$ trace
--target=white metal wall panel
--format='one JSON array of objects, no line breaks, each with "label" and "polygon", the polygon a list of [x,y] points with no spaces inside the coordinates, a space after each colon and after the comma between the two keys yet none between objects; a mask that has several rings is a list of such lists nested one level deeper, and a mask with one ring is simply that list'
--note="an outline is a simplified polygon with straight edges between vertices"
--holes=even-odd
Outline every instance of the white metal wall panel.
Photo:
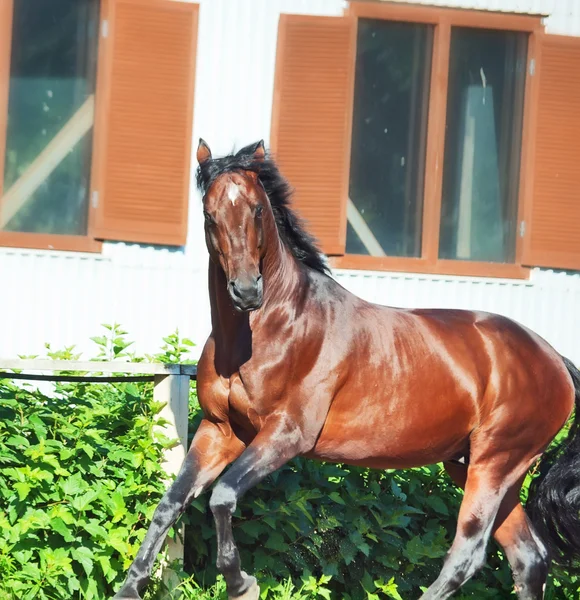
[{"label": "white metal wall panel", "polygon": [[531,14],[540,14],[547,15],[552,13],[556,3],[561,0],[383,0],[386,2],[398,2],[408,4],[420,4],[424,5],[481,10],[488,10],[492,11]]},{"label": "white metal wall panel", "polygon": [[[575,0],[404,0],[405,3],[457,8],[540,15],[548,16],[545,22],[547,32],[554,34],[580,36],[580,0]],[[401,1],[399,0],[387,0],[391,1]]]},{"label": "white metal wall panel", "polygon": [[[25,354],[43,354],[46,341],[56,350],[73,344],[88,357],[96,350],[89,337],[101,334],[100,324],[118,322],[128,330],[138,352],[153,352],[159,348],[162,337],[178,328],[182,334],[192,338],[198,345],[194,354],[199,354],[209,330],[206,267],[196,268],[189,262],[169,256],[139,265],[132,261],[37,252],[3,250],[0,254],[2,277],[0,340],[0,356],[9,357]],[[334,276],[343,286],[369,301],[400,307],[443,307],[485,310],[509,316],[526,325],[550,341],[558,350],[580,364],[580,320],[577,315],[580,304],[580,275],[535,271],[530,281],[521,281],[353,271],[337,271]]]},{"label": "white metal wall panel", "polygon": [[153,352],[161,346],[162,338],[178,328],[182,334],[202,343],[209,329],[206,269],[196,269],[177,261],[163,264],[158,261],[139,265],[134,263],[81,255],[3,250],[0,255],[1,287],[0,357],[12,357],[23,354],[44,354],[44,342],[50,342],[54,350],[75,344],[86,358],[93,355],[96,348],[89,338],[103,333],[101,324],[117,322],[130,332],[130,339],[135,341],[138,352]]},{"label": "white metal wall panel", "polygon": [[553,0],[553,10],[548,12],[549,16],[545,21],[547,33],[553,34],[575,36],[580,36],[580,2],[577,0]]}]

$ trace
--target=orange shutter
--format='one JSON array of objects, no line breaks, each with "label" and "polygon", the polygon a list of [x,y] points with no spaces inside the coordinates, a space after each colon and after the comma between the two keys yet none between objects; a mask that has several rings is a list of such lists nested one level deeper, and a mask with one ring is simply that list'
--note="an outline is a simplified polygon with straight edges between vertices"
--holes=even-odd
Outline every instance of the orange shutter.
[{"label": "orange shutter", "polygon": [[532,190],[531,205],[527,212],[523,262],[528,265],[568,269],[580,269],[580,38],[546,35],[542,39],[540,49],[541,53],[537,72],[538,82],[537,110],[532,177]]},{"label": "orange shutter", "polygon": [[101,239],[172,245],[183,245],[186,239],[190,173],[190,164],[198,9],[198,5],[167,0],[102,0],[102,29],[97,88],[97,112],[95,130],[95,167],[93,201],[96,206],[94,236]]},{"label": "orange shutter", "polygon": [[5,158],[5,149],[7,128],[10,75],[11,48],[13,15],[13,5],[12,0],[0,0],[0,200],[2,197],[3,193]]},{"label": "orange shutter", "polygon": [[355,19],[350,18],[282,15],[279,23],[275,92],[273,114],[271,147],[282,171],[296,191],[295,206],[327,254],[344,254],[346,237],[346,207],[349,183],[350,151],[356,33]]}]

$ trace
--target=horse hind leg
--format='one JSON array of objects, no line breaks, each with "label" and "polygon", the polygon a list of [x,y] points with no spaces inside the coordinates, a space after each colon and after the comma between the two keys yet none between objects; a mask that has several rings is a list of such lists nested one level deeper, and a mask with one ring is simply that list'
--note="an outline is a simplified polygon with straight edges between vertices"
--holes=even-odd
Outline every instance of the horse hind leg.
[{"label": "horse hind leg", "polygon": [[549,561],[547,551],[533,530],[532,526],[517,496],[519,492],[519,488],[515,496],[508,506],[513,507],[510,513],[496,531],[495,537],[498,542],[503,547],[512,569],[517,595],[520,600],[543,600],[545,588],[549,567]]},{"label": "horse hind leg", "polygon": [[[492,530],[495,540],[502,546],[512,570],[516,590],[519,600],[542,600],[549,568],[549,561],[547,551],[535,532],[520,502],[519,495],[521,487],[522,477],[506,494],[501,504]],[[467,476],[467,467],[461,464],[453,463],[445,463],[445,468],[447,472],[459,487],[465,487]]]},{"label": "horse hind leg", "polygon": [[[421,600],[445,600],[451,596],[485,564],[487,545],[503,500],[508,490],[524,476],[532,459],[509,464],[496,460],[488,455],[485,459],[475,460],[468,466],[464,497],[460,509],[456,534],[439,576],[423,595]],[[472,456],[476,455],[473,451],[477,449],[472,444]]]}]

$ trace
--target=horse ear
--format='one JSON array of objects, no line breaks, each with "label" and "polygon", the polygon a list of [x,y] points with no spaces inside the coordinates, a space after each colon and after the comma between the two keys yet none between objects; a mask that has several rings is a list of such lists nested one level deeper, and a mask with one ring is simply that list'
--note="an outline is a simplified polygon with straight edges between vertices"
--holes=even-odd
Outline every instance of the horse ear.
[{"label": "horse ear", "polygon": [[200,165],[204,163],[212,158],[211,150],[205,141],[200,137],[197,152],[197,160]]},{"label": "horse ear", "polygon": [[253,154],[253,159],[256,161],[261,162],[265,160],[266,153],[265,148],[264,141],[262,138],[256,145]]}]

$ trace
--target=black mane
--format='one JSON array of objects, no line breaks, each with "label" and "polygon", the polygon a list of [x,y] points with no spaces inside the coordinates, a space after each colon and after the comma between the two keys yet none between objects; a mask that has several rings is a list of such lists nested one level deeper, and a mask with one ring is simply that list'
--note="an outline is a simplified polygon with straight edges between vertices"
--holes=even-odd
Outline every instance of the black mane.
[{"label": "black mane", "polygon": [[299,263],[303,264],[321,273],[330,273],[322,257],[316,241],[305,229],[302,221],[290,207],[293,190],[280,172],[271,156],[268,152],[264,160],[254,160],[254,154],[260,143],[256,143],[244,147],[236,153],[215,159],[211,158],[203,163],[198,167],[196,176],[198,188],[205,194],[216,179],[224,173],[230,172],[251,171],[256,173],[268,196],[271,204],[280,238]]}]

